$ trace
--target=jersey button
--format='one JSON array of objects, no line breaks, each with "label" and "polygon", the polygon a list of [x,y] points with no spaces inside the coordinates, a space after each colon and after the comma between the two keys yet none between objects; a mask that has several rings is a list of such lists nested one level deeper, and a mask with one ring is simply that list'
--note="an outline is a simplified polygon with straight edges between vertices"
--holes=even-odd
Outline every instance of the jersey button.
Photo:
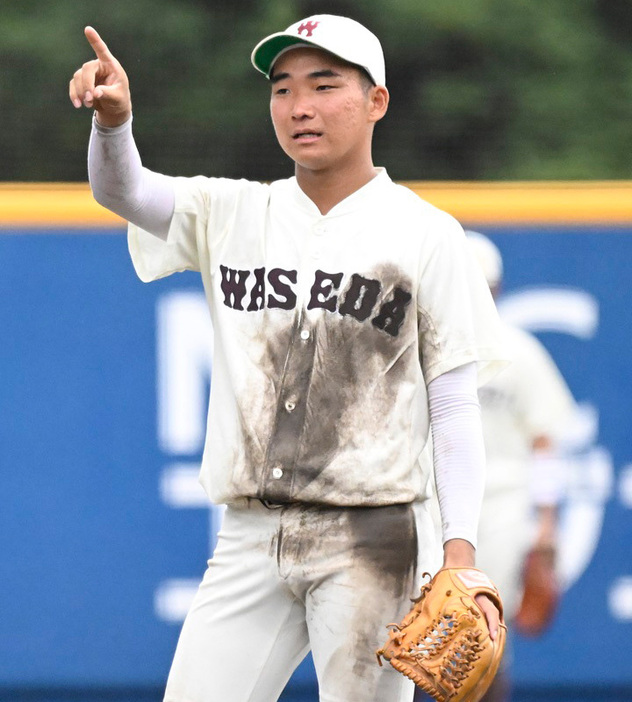
[{"label": "jersey button", "polygon": [[310,337],[310,332],[307,330],[305,329],[301,331],[300,335],[301,339],[305,341],[309,339]]},{"label": "jersey button", "polygon": [[281,467],[277,466],[272,471],[272,476],[273,478],[278,480],[279,479],[283,476],[283,471]]},{"label": "jersey button", "polygon": [[292,400],[288,400],[285,404],[285,408],[289,414],[291,412],[296,408],[296,403]]}]

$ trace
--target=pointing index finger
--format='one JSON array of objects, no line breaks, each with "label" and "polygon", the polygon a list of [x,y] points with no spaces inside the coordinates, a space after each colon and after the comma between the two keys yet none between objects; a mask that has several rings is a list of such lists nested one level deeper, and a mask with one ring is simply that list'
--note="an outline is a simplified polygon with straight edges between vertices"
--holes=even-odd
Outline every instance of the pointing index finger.
[{"label": "pointing index finger", "polygon": [[84,31],[86,37],[93,49],[98,59],[103,60],[112,60],[113,57],[107,46],[98,33],[93,27],[87,26]]}]

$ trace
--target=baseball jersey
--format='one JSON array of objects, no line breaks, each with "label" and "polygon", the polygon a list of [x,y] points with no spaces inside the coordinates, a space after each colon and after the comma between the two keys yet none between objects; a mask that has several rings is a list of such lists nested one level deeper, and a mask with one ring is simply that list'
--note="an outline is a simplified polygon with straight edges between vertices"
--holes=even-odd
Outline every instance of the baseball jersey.
[{"label": "baseball jersey", "polygon": [[530,333],[513,326],[503,325],[504,337],[512,359],[512,364],[494,377],[486,386],[479,389],[487,464],[486,491],[491,492],[528,485],[528,469],[534,438],[543,435],[550,437],[555,441],[560,439],[567,428],[574,406],[574,400],[566,383],[554,362],[542,344]]},{"label": "baseball jersey", "polygon": [[427,439],[429,424],[426,385],[440,374],[466,363],[477,361],[482,381],[503,355],[496,309],[481,272],[468,258],[463,230],[452,217],[428,204],[405,187],[394,184],[382,168],[371,181],[323,215],[300,188],[295,178],[268,183],[200,177],[175,179],[175,210],[166,242],[130,224],[128,242],[138,277],[147,282],[183,270],[200,271],[214,328],[214,362],[205,446],[200,479],[212,501],[229,504],[247,496],[279,502],[298,501],[341,505],[379,505],[411,502],[421,494],[427,479],[417,460]]}]

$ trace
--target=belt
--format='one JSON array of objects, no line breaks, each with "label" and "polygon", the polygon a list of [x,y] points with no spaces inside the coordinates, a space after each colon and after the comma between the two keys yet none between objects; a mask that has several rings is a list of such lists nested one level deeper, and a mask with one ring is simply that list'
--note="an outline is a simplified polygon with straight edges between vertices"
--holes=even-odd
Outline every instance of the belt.
[{"label": "belt", "polygon": [[277,502],[269,500],[258,498],[259,502],[265,507],[270,510],[280,509],[294,503],[282,502]]}]

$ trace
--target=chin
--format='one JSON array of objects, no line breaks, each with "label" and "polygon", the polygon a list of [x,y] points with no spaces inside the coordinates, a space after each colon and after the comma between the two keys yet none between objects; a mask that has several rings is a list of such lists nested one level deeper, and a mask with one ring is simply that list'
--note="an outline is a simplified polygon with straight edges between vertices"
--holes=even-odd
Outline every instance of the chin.
[{"label": "chin", "polygon": [[324,154],[319,154],[315,152],[307,153],[303,151],[299,153],[295,151],[288,154],[297,165],[298,166],[306,170],[318,171],[319,170],[328,170],[340,163],[340,159],[333,159],[329,156]]},{"label": "chin", "polygon": [[304,172],[308,172],[313,173],[323,172],[331,170],[331,164],[321,161],[312,161],[306,162],[305,159],[299,160],[301,161],[295,160],[296,168]]},{"label": "chin", "polygon": [[283,150],[286,154],[297,166],[307,170],[320,170],[328,167],[330,159],[326,156],[322,154],[318,154],[315,148],[310,149],[310,147],[304,148],[297,148],[294,143],[286,145],[281,145]]}]

